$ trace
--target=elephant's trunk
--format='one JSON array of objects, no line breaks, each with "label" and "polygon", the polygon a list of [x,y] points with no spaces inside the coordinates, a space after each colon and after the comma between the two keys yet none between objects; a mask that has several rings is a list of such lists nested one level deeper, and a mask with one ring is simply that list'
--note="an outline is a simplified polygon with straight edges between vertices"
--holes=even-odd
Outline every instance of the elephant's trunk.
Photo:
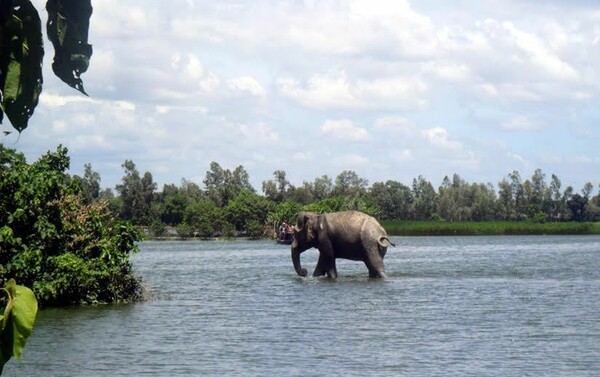
[{"label": "elephant's trunk", "polygon": [[301,267],[300,256],[301,252],[299,248],[294,244],[293,243],[292,246],[291,251],[291,255],[293,263],[294,268],[298,275],[304,277],[308,274],[306,269]]}]

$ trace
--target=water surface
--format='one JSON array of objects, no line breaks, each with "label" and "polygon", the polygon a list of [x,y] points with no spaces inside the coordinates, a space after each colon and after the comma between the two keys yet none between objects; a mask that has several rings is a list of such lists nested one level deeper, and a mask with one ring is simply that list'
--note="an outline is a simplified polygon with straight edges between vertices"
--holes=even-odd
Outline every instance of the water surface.
[{"label": "water surface", "polygon": [[[295,276],[288,247],[264,241],[168,242],[143,242],[133,260],[137,273],[142,275],[154,298],[139,304],[41,310],[34,331],[20,363],[13,360],[5,367],[5,376],[198,376],[202,375],[237,376],[315,376],[330,373],[355,376],[596,376],[600,370],[600,236],[593,236],[501,237],[393,237],[397,247],[389,249],[385,261],[388,280],[370,280],[365,265],[359,262],[338,260],[338,280]],[[316,263],[317,250],[302,253],[302,263],[310,272]]]}]

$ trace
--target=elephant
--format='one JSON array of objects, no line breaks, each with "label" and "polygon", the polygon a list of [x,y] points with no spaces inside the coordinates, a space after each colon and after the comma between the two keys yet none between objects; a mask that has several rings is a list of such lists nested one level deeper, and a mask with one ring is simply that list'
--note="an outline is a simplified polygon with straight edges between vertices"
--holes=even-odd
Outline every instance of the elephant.
[{"label": "elephant", "polygon": [[318,249],[320,254],[313,275],[316,277],[326,275],[331,278],[337,278],[337,272],[335,258],[341,258],[359,261],[363,261],[368,269],[370,278],[385,278],[383,259],[389,246],[395,246],[389,239],[386,232],[375,218],[362,212],[354,211],[337,212],[321,214],[309,212],[302,212],[298,214],[297,223],[294,232],[291,250],[292,262],[297,274],[303,277],[307,276],[307,270],[301,267],[300,258],[301,253],[313,247]]}]

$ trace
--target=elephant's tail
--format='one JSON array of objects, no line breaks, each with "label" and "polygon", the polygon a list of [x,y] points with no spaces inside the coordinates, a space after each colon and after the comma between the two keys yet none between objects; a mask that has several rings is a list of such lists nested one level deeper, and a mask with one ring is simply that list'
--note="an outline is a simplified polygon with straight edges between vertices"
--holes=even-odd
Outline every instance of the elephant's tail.
[{"label": "elephant's tail", "polygon": [[[378,241],[379,245],[383,247],[394,246],[394,247],[397,246],[393,243],[391,241],[387,236],[381,236]],[[387,245],[386,243],[387,241]]]}]

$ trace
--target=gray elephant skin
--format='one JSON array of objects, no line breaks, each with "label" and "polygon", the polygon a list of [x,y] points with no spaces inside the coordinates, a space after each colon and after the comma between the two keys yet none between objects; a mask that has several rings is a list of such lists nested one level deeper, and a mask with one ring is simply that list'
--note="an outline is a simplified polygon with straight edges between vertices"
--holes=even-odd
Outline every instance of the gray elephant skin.
[{"label": "gray elephant skin", "polygon": [[356,211],[345,211],[322,214],[317,214],[309,212],[299,212],[291,250],[292,261],[297,274],[303,277],[307,275],[307,270],[301,267],[300,258],[301,253],[313,247],[318,249],[320,254],[313,276],[327,276],[333,278],[337,278],[336,259],[341,258],[358,261],[363,261],[368,269],[370,277],[379,278],[385,277],[383,259],[389,246],[395,246],[389,239],[385,231],[376,219],[364,213]]}]

